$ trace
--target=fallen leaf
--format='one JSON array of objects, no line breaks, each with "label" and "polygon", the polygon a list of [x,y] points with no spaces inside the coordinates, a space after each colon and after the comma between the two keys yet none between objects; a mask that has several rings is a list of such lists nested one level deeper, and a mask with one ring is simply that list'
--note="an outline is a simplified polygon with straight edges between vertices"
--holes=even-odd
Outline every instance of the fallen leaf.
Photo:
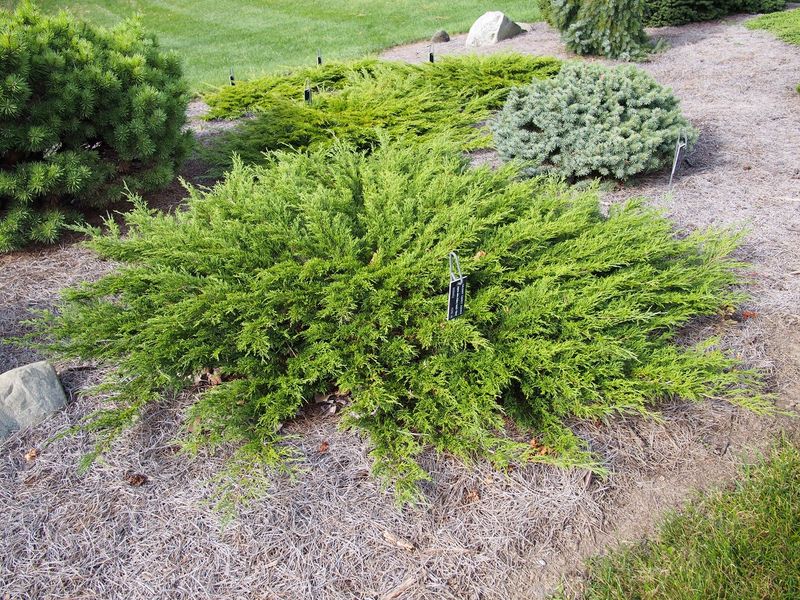
[{"label": "fallen leaf", "polygon": [[474,255],[474,259],[476,259],[476,260],[484,257],[485,255],[486,257],[486,252],[482,250],[480,250]]},{"label": "fallen leaf", "polygon": [[477,489],[473,488],[466,491],[465,500],[467,504],[477,502],[481,497]]},{"label": "fallen leaf", "polygon": [[145,484],[149,481],[147,477],[143,474],[130,472],[125,475],[124,478],[130,486],[135,487],[139,487]]},{"label": "fallen leaf", "polygon": [[27,452],[25,453],[24,457],[27,462],[32,462],[38,457],[40,453],[38,449],[36,448],[32,448]]},{"label": "fallen leaf", "polygon": [[200,417],[196,417],[196,418],[192,420],[187,427],[188,432],[193,434],[199,432],[201,428],[201,421]]},{"label": "fallen leaf", "polygon": [[387,530],[383,532],[383,537],[390,543],[402,549],[407,550],[412,550],[416,547],[410,542],[402,538]]},{"label": "fallen leaf", "polygon": [[208,376],[208,380],[210,385],[215,386],[222,384],[222,378],[220,374],[218,369],[214,369]]},{"label": "fallen leaf", "polygon": [[741,319],[744,320],[755,318],[758,316],[758,312],[748,310],[744,310],[741,314]]},{"label": "fallen leaf", "polygon": [[318,449],[318,453],[327,453],[329,449],[330,446],[328,441],[324,441],[319,445]]}]

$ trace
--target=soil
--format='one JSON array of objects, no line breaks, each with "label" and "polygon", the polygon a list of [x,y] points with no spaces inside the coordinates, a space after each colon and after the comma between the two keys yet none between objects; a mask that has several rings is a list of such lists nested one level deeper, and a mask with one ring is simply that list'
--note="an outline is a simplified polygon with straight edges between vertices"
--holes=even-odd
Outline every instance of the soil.
[{"label": "soil", "polygon": [[[678,401],[664,408],[662,421],[623,416],[604,423],[575,423],[575,428],[606,461],[612,475],[600,480],[583,471],[530,466],[501,475],[482,463],[466,467],[444,456],[424,457],[434,480],[425,487],[425,504],[400,510],[369,474],[368,445],[358,435],[337,430],[338,416],[322,406],[285,427],[302,459],[294,478],[272,477],[265,496],[252,501],[227,525],[209,501],[230,449],[192,458],[175,451],[190,395],[149,408],[139,424],[125,435],[103,460],[82,476],[76,472],[77,460],[91,448],[91,436],[80,434],[46,443],[99,405],[100,399],[77,394],[101,374],[81,364],[56,365],[73,400],[65,410],[38,426],[18,433],[0,445],[0,586],[12,598],[260,598],[303,599],[542,598],[562,583],[568,590],[579,589],[584,558],[652,532],[666,510],[680,506],[698,490],[728,483],[740,465],[764,452],[782,430],[797,437],[797,420],[755,416],[714,400],[693,407]],[[675,221],[679,233],[705,227],[746,227],[740,256],[749,263],[751,299],[734,318],[703,321],[686,332],[686,339],[714,333],[725,347],[768,376],[780,407],[790,410],[800,405],[800,97],[794,89],[800,79],[800,48],[784,45],[767,33],[745,30],[740,18],[653,31],[670,46],[641,67],[675,91],[688,118],[701,130],[702,138],[670,190],[667,172],[638,180],[604,194],[606,206],[643,194]],[[113,267],[72,242],[58,247],[0,256],[0,338],[21,335],[29,309],[51,306],[59,288],[99,276]],[[538,23],[522,35],[479,52],[513,51],[568,57],[555,33]],[[36,359],[32,350],[0,346],[0,371]],[[427,60],[427,42],[389,50],[384,56],[404,60]],[[464,36],[435,46],[436,55],[465,53]],[[178,208],[183,193],[178,188],[151,203],[166,209]],[[30,462],[23,456],[33,446],[42,452]],[[214,127],[195,120],[200,135]],[[478,161],[497,161],[490,153],[482,153]]]}]

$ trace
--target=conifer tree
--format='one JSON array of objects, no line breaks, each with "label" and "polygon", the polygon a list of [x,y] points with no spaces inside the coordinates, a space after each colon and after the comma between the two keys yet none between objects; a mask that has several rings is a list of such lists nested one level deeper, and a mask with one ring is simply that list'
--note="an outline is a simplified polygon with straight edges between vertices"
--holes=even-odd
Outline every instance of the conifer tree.
[{"label": "conifer tree", "polygon": [[645,0],[645,21],[648,26],[657,27],[675,25],[680,25],[688,23],[716,19],[732,13],[745,12],[759,13],[773,12],[785,8],[786,4],[785,0]]},{"label": "conifer tree", "polygon": [[550,8],[546,12],[549,22],[562,32],[562,38],[569,49],[578,54],[600,55],[625,60],[637,60],[648,52],[648,40],[643,28],[644,10],[644,0],[551,0]]},{"label": "conifer tree", "polygon": [[83,23],[63,12],[53,16],[41,14],[33,5],[25,1],[13,12],[0,10],[0,251],[8,251],[31,241],[54,242],[66,221],[75,217],[78,209],[88,206],[100,206],[119,197],[125,186],[132,190],[150,190],[169,183],[187,148],[189,137],[182,130],[188,97],[178,58],[161,50],[153,37],[145,33],[136,21],[128,21],[110,30]]}]

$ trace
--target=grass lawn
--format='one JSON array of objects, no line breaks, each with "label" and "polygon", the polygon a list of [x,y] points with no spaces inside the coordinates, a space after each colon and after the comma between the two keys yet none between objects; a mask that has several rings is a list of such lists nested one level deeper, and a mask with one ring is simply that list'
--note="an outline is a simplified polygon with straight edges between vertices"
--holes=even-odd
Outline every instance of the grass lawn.
[{"label": "grass lawn", "polygon": [[705,497],[680,514],[668,517],[657,541],[617,552],[590,565],[590,577],[585,600],[690,599],[800,599],[800,452],[787,444],[774,453],[767,463],[746,470],[732,489]]},{"label": "grass lawn", "polygon": [[800,9],[791,10],[764,15],[747,22],[746,26],[751,29],[761,29],[766,30],[772,33],[782,40],[791,44],[800,45]]},{"label": "grass lawn", "polygon": [[[466,31],[475,19],[487,10],[502,10],[518,21],[533,21],[539,19],[535,0],[503,0],[492,2],[476,0],[330,0],[323,2],[304,0],[177,0],[170,2],[155,0],[42,0],[37,3],[48,12],[68,7],[74,14],[102,25],[111,25],[128,16],[140,13],[148,30],[156,33],[164,46],[177,50],[184,57],[186,73],[194,90],[202,91],[207,84],[218,85],[227,82],[230,66],[234,67],[237,78],[247,79],[283,67],[314,63],[318,47],[326,59],[359,57],[393,45],[428,38],[440,27],[452,33]],[[0,0],[0,6],[10,8],[17,4],[18,0]]]}]

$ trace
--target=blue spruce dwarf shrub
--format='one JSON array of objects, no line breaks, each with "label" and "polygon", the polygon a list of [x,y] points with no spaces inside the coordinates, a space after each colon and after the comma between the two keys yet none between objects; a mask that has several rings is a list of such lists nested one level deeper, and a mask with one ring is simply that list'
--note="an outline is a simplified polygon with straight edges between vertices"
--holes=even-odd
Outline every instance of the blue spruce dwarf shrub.
[{"label": "blue spruce dwarf shrub", "polygon": [[697,141],[698,133],[681,114],[678,101],[669,90],[661,86],[645,72],[632,66],[609,68],[598,65],[573,62],[565,65],[557,76],[549,80],[535,81],[529,86],[514,89],[493,123],[495,145],[504,159],[521,161],[529,175],[552,173],[573,180],[590,177],[602,177],[624,180],[635,175],[659,170],[672,161],[676,142],[683,131],[687,136],[690,147]]},{"label": "blue spruce dwarf shrub", "polygon": [[[86,426],[100,432],[100,450],[150,402],[194,386],[198,373],[216,371],[215,385],[195,389],[197,399],[186,420],[193,424],[191,445],[240,440],[242,457],[274,464],[285,459],[278,429],[318,393],[349,396],[341,424],[364,432],[371,442],[376,472],[395,484],[400,500],[414,497],[417,482],[428,477],[416,459],[429,446],[468,460],[483,456],[501,467],[514,460],[599,467],[564,421],[575,418],[600,418],[619,412],[649,413],[660,399],[719,397],[760,410],[768,406],[751,386],[754,374],[734,369],[734,362],[709,346],[683,347],[672,344],[676,331],[696,315],[716,315],[737,301],[733,237],[712,231],[675,239],[669,222],[635,201],[602,217],[594,191],[576,192],[557,182],[520,178],[513,167],[470,169],[459,146],[438,140],[418,145],[383,145],[366,155],[341,145],[305,153],[280,153],[261,167],[236,164],[226,180],[208,192],[192,190],[185,210],[169,215],[147,210],[140,202],[126,218],[129,233],[91,231],[90,248],[122,265],[118,271],[65,293],[59,310],[40,323],[39,333],[51,337],[50,350],[64,356],[92,358],[118,367],[108,378],[114,407],[93,416]],[[466,314],[447,322],[448,254],[457,250],[467,282]],[[528,437],[512,437],[506,430],[508,416],[529,429]]]},{"label": "blue spruce dwarf shrub", "polygon": [[188,134],[183,132],[188,95],[177,57],[160,50],[154,38],[145,34],[136,22],[127,22],[108,30],[78,21],[64,13],[49,17],[38,12],[31,4],[23,3],[14,13],[0,10],[0,251],[8,251],[31,241],[54,242],[70,214],[84,206],[101,206],[120,197],[122,189],[146,191],[169,183],[188,146]]}]

